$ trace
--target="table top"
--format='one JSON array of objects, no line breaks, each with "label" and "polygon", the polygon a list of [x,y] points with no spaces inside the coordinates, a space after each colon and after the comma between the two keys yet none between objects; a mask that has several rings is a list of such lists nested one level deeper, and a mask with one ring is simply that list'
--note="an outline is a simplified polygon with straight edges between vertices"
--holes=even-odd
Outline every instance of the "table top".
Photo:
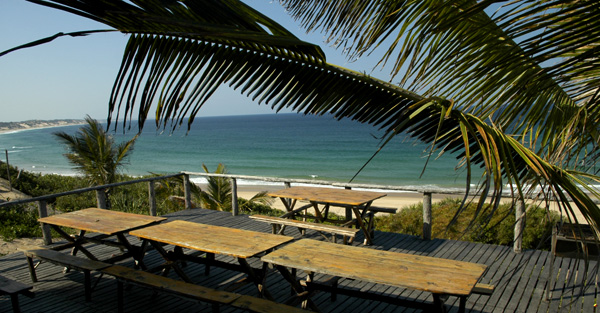
[{"label": "table top", "polygon": [[130,235],[136,236],[141,238],[173,245],[195,250],[218,254],[228,255],[240,258],[248,258],[269,250],[294,239],[293,237],[277,235],[246,230],[203,224],[179,220],[169,222],[140,229],[130,232]]},{"label": "table top", "polygon": [[289,244],[262,257],[262,261],[287,267],[299,269],[311,272],[325,274],[369,282],[432,292],[432,293],[465,296],[469,295],[475,285],[486,269],[485,265],[473,263],[372,249],[361,247],[341,245],[332,243],[308,239],[303,239]]},{"label": "table top", "polygon": [[300,186],[296,187],[287,188],[277,191],[268,193],[269,196],[274,197],[302,200],[333,204],[355,206],[362,205],[385,196],[388,194],[377,192],[365,191],[361,191],[345,189],[314,187],[305,187]]},{"label": "table top", "polygon": [[159,223],[167,218],[107,210],[96,208],[88,208],[80,210],[51,216],[38,219],[38,221],[46,224],[66,227],[109,235],[113,235],[131,230],[148,225]]}]

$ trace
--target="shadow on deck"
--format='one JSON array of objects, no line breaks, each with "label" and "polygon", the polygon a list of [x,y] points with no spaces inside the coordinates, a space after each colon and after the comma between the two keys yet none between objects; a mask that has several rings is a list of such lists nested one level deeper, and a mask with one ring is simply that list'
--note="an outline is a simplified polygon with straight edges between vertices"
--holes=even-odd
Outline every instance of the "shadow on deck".
[{"label": "shadow on deck", "polygon": [[[549,252],[534,250],[516,254],[508,247],[440,239],[424,241],[414,236],[380,232],[376,232],[374,244],[371,248],[486,264],[488,269],[479,283],[494,284],[496,288],[492,295],[473,295],[468,298],[466,312],[594,312],[597,295],[597,270],[595,262],[590,262],[591,267],[586,269],[584,261],[557,257],[554,267],[555,280],[550,299],[545,300],[545,290],[548,279]],[[42,263],[37,270],[39,281],[33,285],[36,298],[20,297],[21,310],[27,312],[116,312],[117,285],[112,278],[102,277],[95,288],[90,302],[85,302],[83,295],[83,275],[77,271],[63,274],[60,268],[52,264]],[[147,289],[132,287],[125,290],[125,311],[133,312],[213,312],[209,304],[191,302],[167,295],[155,294]],[[267,224],[255,221],[245,216],[232,217],[230,213],[198,209],[194,209],[168,214],[169,220],[180,219],[209,224],[265,232],[271,232],[271,227]],[[330,301],[329,294],[319,293],[312,298],[323,312],[412,312],[419,311],[386,303],[339,296],[335,302]],[[224,284],[240,279],[240,274],[212,267],[210,276],[205,276],[203,265],[189,264],[184,269],[192,280],[207,287],[222,289]],[[425,302],[434,301],[429,293],[341,279],[340,285],[349,288],[415,299]],[[0,271],[2,275],[26,283],[31,283],[24,255],[19,253],[0,257]],[[290,295],[289,285],[274,270],[268,277],[266,286],[276,300],[281,301]],[[105,258],[120,251],[105,246],[89,245],[91,252]],[[155,251],[150,251],[144,260],[147,265],[159,264],[163,261]],[[12,312],[10,297],[0,297],[0,312]],[[248,284],[235,292],[256,296],[256,289]],[[450,312],[458,312],[458,300],[452,297],[447,302]],[[321,239],[319,234],[308,231],[307,238]],[[287,235],[300,236],[296,229],[288,229]],[[223,307],[221,312],[235,312],[232,308]],[[360,232],[355,245],[363,241]],[[131,261],[119,263],[128,266],[133,266]],[[96,272],[92,279],[97,280],[99,276]],[[134,238],[129,238],[133,243],[138,241]],[[254,266],[258,266],[258,260],[254,260]],[[174,273],[170,273],[170,277],[175,278]]]}]

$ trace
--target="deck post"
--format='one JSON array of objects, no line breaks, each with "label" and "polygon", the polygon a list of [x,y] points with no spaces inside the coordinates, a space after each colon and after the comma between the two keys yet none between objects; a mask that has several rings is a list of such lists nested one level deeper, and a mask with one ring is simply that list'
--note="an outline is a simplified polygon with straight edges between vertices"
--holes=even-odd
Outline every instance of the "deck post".
[{"label": "deck post", "polygon": [[516,253],[522,253],[522,247],[523,231],[525,227],[525,201],[520,197],[517,201],[515,212],[515,217],[514,236],[513,251]]},{"label": "deck post", "polygon": [[[41,227],[44,245],[48,245],[52,244],[52,239],[51,235],[50,226],[45,224],[41,223]],[[40,200],[42,201],[37,201],[38,205],[38,213],[40,218],[47,217],[48,215],[47,209],[47,205],[46,201]]]},{"label": "deck post", "polygon": [[430,192],[424,192],[423,195],[423,239],[426,240],[431,240],[432,220],[432,193]]},{"label": "deck post", "polygon": [[184,189],[185,205],[185,209],[190,209],[192,208],[191,195],[191,184],[190,179],[188,174],[183,174]]},{"label": "deck post", "polygon": [[148,182],[149,200],[149,208],[150,212],[149,212],[151,216],[156,216],[157,214],[157,210],[156,212],[157,207],[155,193],[155,185],[154,181],[150,181]]},{"label": "deck post", "polygon": [[5,149],[6,160],[6,164],[7,168],[6,167],[7,173],[7,177],[9,184],[10,191],[12,192],[12,183],[10,173],[10,168],[8,154],[8,150]]},{"label": "deck post", "polygon": [[[345,209],[345,217],[347,221],[349,221],[353,219],[353,213],[351,208],[347,207]],[[346,188],[344,189],[351,190],[351,187],[347,186],[344,187]]]},{"label": "deck post", "polygon": [[231,178],[231,182],[232,200],[232,214],[233,216],[237,216],[239,213],[238,201],[237,190],[237,182],[235,178]]},{"label": "deck post", "polygon": [[107,203],[106,194],[103,189],[98,189],[97,191],[96,189],[96,194],[97,204],[98,208],[105,209],[107,209]]}]

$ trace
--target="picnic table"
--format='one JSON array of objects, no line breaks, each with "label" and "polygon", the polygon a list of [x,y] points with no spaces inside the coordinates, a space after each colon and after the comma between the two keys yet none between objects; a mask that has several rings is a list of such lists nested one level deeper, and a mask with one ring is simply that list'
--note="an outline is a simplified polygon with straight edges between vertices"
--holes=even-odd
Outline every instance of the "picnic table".
[{"label": "picnic table", "polygon": [[[159,223],[167,218],[107,210],[98,208],[88,208],[80,210],[51,216],[38,219],[39,222],[49,225],[63,238],[67,240],[69,244],[52,248],[55,250],[60,250],[66,247],[73,247],[71,254],[74,255],[80,251],[89,258],[98,262],[98,258],[86,249],[83,244],[87,242],[91,242],[113,246],[123,249],[125,253],[105,261],[109,263],[132,256],[136,264],[144,269],[143,258],[145,250],[145,246],[135,246],[130,243],[125,236],[125,233],[143,227]],[[77,235],[71,236],[61,228],[63,227],[72,228],[80,231]],[[86,236],[87,232],[98,233],[93,236]],[[111,237],[116,237],[116,240],[106,240]]]},{"label": "picnic table", "polygon": [[[190,261],[205,264],[205,275],[209,274],[210,266],[216,266],[245,273],[250,281],[256,285],[259,291],[259,295],[270,298],[262,286],[266,273],[266,264],[260,269],[256,269],[250,266],[247,259],[258,256],[294,239],[293,237],[275,235],[246,230],[203,224],[180,220],[170,222],[143,228],[130,232],[130,235],[136,236],[145,241],[149,241],[166,262],[160,267],[171,268],[186,282],[193,282],[177,264],[180,261]],[[215,260],[215,254],[230,256],[236,259],[238,264]],[[205,253],[207,257],[199,257],[193,253],[185,254],[182,249],[183,248]],[[174,250],[169,253],[163,248],[163,244],[174,245]]]},{"label": "picnic table", "polygon": [[[273,264],[282,275],[291,285],[296,295],[302,295],[303,307],[309,306],[313,310],[319,310],[310,299],[311,292],[322,287],[313,282],[314,274],[322,274],[397,287],[426,291],[432,293],[434,301],[433,305],[436,310],[444,312],[444,299],[448,296],[455,296],[460,298],[460,305],[459,312],[464,312],[467,297],[471,294],[477,282],[484,273],[486,266],[480,264],[379,250],[361,247],[341,245],[309,239],[302,239],[274,251],[262,257],[263,262]],[[425,304],[415,302],[409,299],[390,298],[386,299],[381,295],[336,287],[335,289],[324,289],[341,294],[369,299],[375,299],[410,307],[422,308]],[[295,276],[289,273],[288,268],[303,270],[309,274],[303,285],[297,281]],[[424,311],[431,311],[431,305],[427,306]]]},{"label": "picnic table", "polygon": [[[344,189],[313,187],[296,186],[268,193],[269,196],[281,199],[287,211],[285,217],[293,219],[298,213],[311,207],[314,208],[316,222],[322,222],[324,221],[337,222],[328,218],[330,206],[334,206],[346,208],[346,213],[345,220],[341,221],[343,226],[350,226],[353,212],[356,224],[363,232],[365,239],[365,244],[372,245],[372,233],[373,223],[365,221],[366,216],[373,201],[387,195],[385,193]],[[310,205],[295,209],[296,201],[308,201]]]}]

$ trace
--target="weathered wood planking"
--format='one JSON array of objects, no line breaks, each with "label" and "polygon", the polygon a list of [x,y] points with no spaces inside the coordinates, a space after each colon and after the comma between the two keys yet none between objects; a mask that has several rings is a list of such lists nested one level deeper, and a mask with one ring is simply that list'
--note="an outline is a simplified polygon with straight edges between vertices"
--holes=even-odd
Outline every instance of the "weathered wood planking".
[{"label": "weathered wood planking", "polygon": [[[486,264],[488,268],[480,282],[493,284],[497,287],[492,295],[471,295],[467,302],[467,312],[477,313],[500,312],[511,312],[507,309],[510,299],[520,298],[515,312],[565,312],[583,308],[580,312],[594,312],[593,304],[596,300],[595,281],[598,273],[593,269],[597,262],[592,261],[583,295],[578,295],[583,286],[575,286],[580,280],[567,279],[565,268],[576,265],[569,259],[557,258],[554,273],[558,275],[562,269],[561,283],[553,287],[553,296],[550,302],[545,301],[544,287],[547,281],[548,252],[542,251],[537,259],[528,261],[536,264],[530,272],[531,276],[523,287],[518,282],[511,290],[508,286],[512,278],[524,275],[525,260],[531,259],[533,251],[526,251],[521,255],[513,253],[510,247],[497,246],[438,239],[426,241],[415,236],[378,232],[373,246],[360,248],[392,251],[429,256],[451,256],[460,260]],[[35,299],[23,297],[19,300],[23,312],[116,312],[116,282],[110,278],[102,278],[95,289],[91,303],[86,303],[81,295],[83,276],[75,272],[64,274],[52,264],[43,263],[36,269],[40,276],[40,282],[34,284]],[[198,305],[167,295],[156,296],[149,290],[141,288],[126,289],[126,312],[168,311],[187,312],[212,312],[210,305]],[[171,220],[180,219],[220,226],[240,228],[268,233],[272,230],[269,225],[253,221],[245,216],[232,217],[230,212],[211,211],[202,209],[193,209],[174,213],[167,216]],[[347,297],[339,294],[337,301],[331,303],[329,293],[319,293],[313,299],[323,312],[418,312],[417,310],[405,308],[396,305]],[[194,281],[211,288],[222,289],[221,282],[234,278],[237,273],[225,269],[213,268],[209,277],[205,276],[203,265],[189,263],[184,269]],[[0,256],[0,271],[11,278],[22,281],[29,281],[29,274],[23,253]],[[281,301],[289,297],[289,284],[275,272],[270,272],[267,281],[267,287],[276,300]],[[350,280],[341,280],[340,284],[352,288],[362,288],[394,296],[405,295],[408,289],[389,287],[379,284],[368,284]],[[103,258],[120,251],[116,248],[93,244],[85,244],[90,252]],[[156,251],[150,251],[144,259],[149,267],[164,261]],[[256,296],[256,288],[250,284],[234,291],[241,294]],[[9,300],[0,298],[0,312],[11,311]],[[308,229],[307,234],[309,238],[320,239],[320,235]],[[129,260],[118,263],[132,268],[134,261]],[[534,289],[530,297],[519,294],[528,289]],[[240,310],[223,308],[222,312],[243,312]],[[453,305],[448,312],[457,312],[457,304]],[[178,278],[172,270],[167,277]],[[570,300],[559,306],[561,300],[566,297]],[[586,269],[580,267],[577,271],[578,275]],[[135,237],[127,236],[128,240],[135,241]],[[538,268],[544,267],[538,275]]]},{"label": "weathered wood planking", "polygon": [[[348,246],[342,246],[326,242],[307,239],[303,239],[287,245],[262,257],[263,261],[291,268],[296,268],[308,271],[376,283],[398,286],[441,294],[464,295],[469,295],[473,287],[485,269],[485,265],[407,254]],[[450,275],[453,279],[447,279]]]},{"label": "weathered wood planking", "polygon": [[176,220],[173,221],[140,229],[130,232],[131,235],[142,238],[195,250],[218,254],[227,255],[239,258],[249,258],[285,243],[293,240],[293,237],[276,235],[233,228],[225,227]]},{"label": "weathered wood planking", "polygon": [[294,187],[284,189],[268,193],[269,196],[273,197],[291,199],[310,201],[314,201],[320,203],[325,203],[338,204],[348,206],[359,206],[385,196],[388,194],[377,192],[351,190],[335,188],[311,187],[294,186]]},{"label": "weathered wood planking", "polygon": [[126,230],[132,229],[160,222],[166,219],[165,217],[158,217],[107,210],[96,208],[90,208],[81,210],[55,215],[38,219],[39,222],[47,224],[106,234],[107,235],[113,235]]}]

